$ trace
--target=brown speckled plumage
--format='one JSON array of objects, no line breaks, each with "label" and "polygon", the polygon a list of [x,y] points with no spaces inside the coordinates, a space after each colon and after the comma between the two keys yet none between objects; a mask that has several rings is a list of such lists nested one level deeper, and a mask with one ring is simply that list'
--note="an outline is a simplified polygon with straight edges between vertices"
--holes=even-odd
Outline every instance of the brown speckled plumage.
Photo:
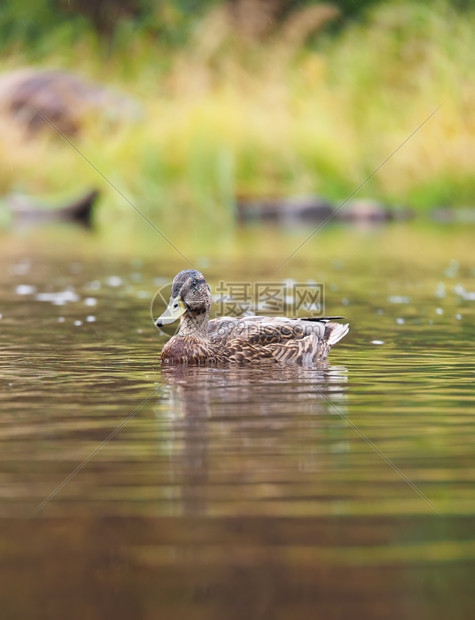
[{"label": "brown speckled plumage", "polygon": [[[179,333],[170,339],[163,348],[161,359],[163,364],[209,365],[226,364],[252,364],[264,362],[289,363],[307,365],[325,360],[332,346],[344,337],[349,329],[348,324],[335,323],[329,318],[312,319],[279,317],[225,317],[209,320],[209,312],[212,300],[209,288],[202,274],[195,270],[184,270],[175,277],[172,287],[172,301],[178,306],[178,299],[183,305],[181,323]],[[158,326],[162,317],[156,321]]]}]

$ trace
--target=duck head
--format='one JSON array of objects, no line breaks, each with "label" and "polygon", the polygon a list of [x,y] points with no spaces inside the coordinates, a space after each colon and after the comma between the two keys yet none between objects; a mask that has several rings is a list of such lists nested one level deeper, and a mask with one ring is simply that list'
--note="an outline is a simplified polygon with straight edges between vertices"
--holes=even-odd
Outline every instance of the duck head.
[{"label": "duck head", "polygon": [[202,314],[205,321],[209,315],[209,311],[212,303],[212,298],[209,287],[202,273],[193,269],[184,270],[177,274],[173,280],[170,300],[166,309],[161,316],[157,319],[155,323],[157,327],[171,324],[186,313],[190,319],[197,320]]}]

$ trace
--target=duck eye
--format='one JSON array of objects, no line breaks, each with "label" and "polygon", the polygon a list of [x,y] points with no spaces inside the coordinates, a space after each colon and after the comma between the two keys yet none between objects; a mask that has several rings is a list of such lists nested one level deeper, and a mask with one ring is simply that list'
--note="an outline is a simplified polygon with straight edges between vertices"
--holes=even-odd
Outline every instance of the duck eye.
[{"label": "duck eye", "polygon": [[178,305],[180,304],[176,303],[174,304],[174,308],[178,308]]}]

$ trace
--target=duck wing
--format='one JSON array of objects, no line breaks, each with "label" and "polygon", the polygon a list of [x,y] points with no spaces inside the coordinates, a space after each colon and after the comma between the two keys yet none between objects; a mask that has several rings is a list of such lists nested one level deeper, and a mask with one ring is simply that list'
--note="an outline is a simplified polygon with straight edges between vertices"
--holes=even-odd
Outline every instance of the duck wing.
[{"label": "duck wing", "polygon": [[265,348],[271,351],[274,357],[278,362],[285,363],[292,363],[304,366],[310,365],[316,362],[321,362],[325,361],[333,345],[343,338],[349,332],[349,325],[327,322],[323,337],[319,337],[316,333],[312,333],[301,338],[283,342],[269,344]]},{"label": "duck wing", "polygon": [[260,346],[265,346],[273,344],[283,344],[287,346],[290,342],[299,341],[311,335],[315,335],[318,341],[329,341],[331,347],[346,334],[349,326],[343,326],[338,323],[333,323],[332,320],[343,317],[299,318],[294,319],[286,317],[260,317],[222,317],[209,321],[208,335],[212,342],[227,345],[231,339],[236,347],[236,341],[245,344]]}]

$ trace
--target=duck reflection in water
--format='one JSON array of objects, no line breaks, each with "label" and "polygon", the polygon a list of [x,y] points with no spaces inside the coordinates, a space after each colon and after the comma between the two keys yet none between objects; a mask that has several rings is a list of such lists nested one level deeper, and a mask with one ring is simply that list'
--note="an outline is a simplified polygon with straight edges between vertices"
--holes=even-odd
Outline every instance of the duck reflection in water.
[{"label": "duck reflection in water", "polygon": [[332,403],[345,413],[347,368],[324,364],[311,369],[283,367],[276,376],[274,364],[256,368],[244,367],[219,368],[176,366],[162,369],[162,374],[171,388],[169,403],[171,441],[170,464],[172,478],[180,494],[178,513],[186,515],[258,514],[272,508],[272,501],[287,502],[294,483],[300,484],[303,476],[307,483],[321,467],[319,450],[322,435],[331,435],[336,441],[340,436],[334,437],[335,413]]}]

